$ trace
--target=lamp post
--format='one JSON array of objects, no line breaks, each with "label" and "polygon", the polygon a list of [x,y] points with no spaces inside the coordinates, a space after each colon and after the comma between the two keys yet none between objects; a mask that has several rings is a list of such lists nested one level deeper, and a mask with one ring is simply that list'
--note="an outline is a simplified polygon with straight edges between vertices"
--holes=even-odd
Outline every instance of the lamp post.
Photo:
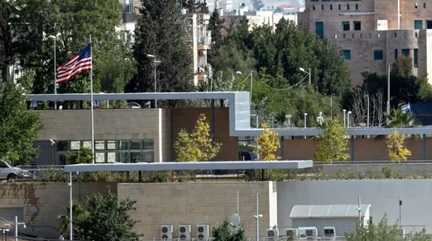
[{"label": "lamp post", "polygon": [[[157,67],[160,63],[161,65],[161,60],[158,59],[155,55],[151,54],[147,54],[146,56],[152,59],[153,70],[154,74],[154,93],[158,92],[157,91]],[[155,98],[155,108],[157,108],[157,98]]]},{"label": "lamp post", "polygon": [[369,94],[366,94],[367,102],[367,128],[371,127],[370,126],[370,101]]},{"label": "lamp post", "polygon": [[18,227],[19,225],[23,225],[24,228],[26,228],[26,224],[23,222],[18,222],[18,216],[15,216],[15,241],[18,241]]},{"label": "lamp post", "polygon": [[[50,35],[47,37],[53,39],[53,48],[54,66],[54,71],[53,69],[54,77],[53,81],[54,87],[54,93],[56,96],[57,92],[57,83],[56,77],[57,79],[56,70],[56,48],[57,36],[51,35]],[[57,109],[57,103],[58,102],[54,101],[54,109]]]},{"label": "lamp post", "polygon": [[311,70],[312,72],[311,68],[308,68],[307,72],[304,68],[300,67],[299,70],[304,73],[308,75],[308,85],[310,86],[312,81]]},{"label": "lamp post", "polygon": [[260,239],[260,233],[259,229],[260,231],[259,219],[263,217],[263,215],[261,214],[259,214],[259,192],[257,192],[256,195],[256,215],[254,215],[254,217],[256,220],[256,241],[259,241]]},{"label": "lamp post", "polygon": [[307,119],[308,113],[304,113],[304,128],[307,128]]},{"label": "lamp post", "polygon": [[346,126],[346,109],[343,109],[343,125],[345,129]]},{"label": "lamp post", "polygon": [[349,111],[347,113],[347,128],[350,128],[350,116],[352,113],[353,112]]}]

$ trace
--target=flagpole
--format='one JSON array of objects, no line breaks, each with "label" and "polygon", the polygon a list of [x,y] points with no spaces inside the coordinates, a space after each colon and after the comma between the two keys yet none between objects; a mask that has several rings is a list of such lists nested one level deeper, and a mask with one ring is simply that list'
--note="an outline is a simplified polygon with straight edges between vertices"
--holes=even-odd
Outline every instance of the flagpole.
[{"label": "flagpole", "polygon": [[94,128],[94,105],[93,86],[93,56],[92,45],[91,34],[90,36],[90,49],[91,63],[92,61],[90,72],[90,76],[91,94],[91,136],[92,154],[92,164],[95,164],[95,147]]}]

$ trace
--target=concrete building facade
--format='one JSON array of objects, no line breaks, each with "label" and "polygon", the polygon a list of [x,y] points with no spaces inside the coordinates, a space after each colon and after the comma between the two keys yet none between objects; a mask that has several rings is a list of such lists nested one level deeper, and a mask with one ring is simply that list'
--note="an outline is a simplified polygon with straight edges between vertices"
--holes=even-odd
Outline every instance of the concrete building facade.
[{"label": "concrete building facade", "polygon": [[328,40],[339,48],[342,56],[348,64],[351,72],[352,86],[361,85],[363,80],[362,73],[367,72],[371,73],[386,74],[390,65],[394,63],[404,56],[411,59],[411,65],[414,74],[423,77],[427,77],[431,83],[432,59],[431,51],[429,47],[432,43],[432,9],[432,5],[429,1],[406,0],[367,0],[349,1],[327,0],[306,0],[305,11],[302,16],[302,25],[308,30],[317,34],[317,36]]}]

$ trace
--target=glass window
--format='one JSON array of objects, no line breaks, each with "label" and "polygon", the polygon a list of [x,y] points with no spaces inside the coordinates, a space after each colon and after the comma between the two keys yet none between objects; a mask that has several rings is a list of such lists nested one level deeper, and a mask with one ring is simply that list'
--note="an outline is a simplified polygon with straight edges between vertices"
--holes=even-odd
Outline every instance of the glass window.
[{"label": "glass window", "polygon": [[414,23],[414,29],[419,30],[419,29],[423,29],[423,20],[415,20]]},{"label": "glass window", "polygon": [[95,144],[95,149],[98,150],[105,150],[105,141],[96,141]]},{"label": "glass window", "polygon": [[345,31],[350,31],[350,22],[346,21],[343,21],[342,24],[342,30]]},{"label": "glass window", "polygon": [[355,4],[355,9],[358,10],[359,10],[359,5],[357,4]]},{"label": "glass window", "polygon": [[329,6],[330,11],[331,10],[333,10],[333,5],[331,3]]},{"label": "glass window", "polygon": [[116,162],[116,153],[114,152],[108,152],[107,155],[107,162],[111,163]]},{"label": "glass window", "polygon": [[129,163],[130,161],[130,153],[128,152],[120,152],[118,156],[119,156],[118,161],[124,163]]},{"label": "glass window", "polygon": [[80,141],[71,141],[70,144],[70,150],[80,150],[80,143],[81,145]]},{"label": "glass window", "polygon": [[432,20],[427,20],[426,23],[426,28],[428,29],[432,29]]},{"label": "glass window", "polygon": [[395,49],[394,52],[394,56],[395,60],[398,59],[399,55],[398,57],[398,49]]},{"label": "glass window", "polygon": [[0,168],[8,168],[8,167],[4,162],[0,161]]},{"label": "glass window", "polygon": [[60,151],[68,151],[69,149],[69,143],[66,141],[58,141],[57,144],[57,150]]},{"label": "glass window", "polygon": [[341,4],[338,4],[338,10],[341,10]]},{"label": "glass window", "polygon": [[417,69],[418,65],[418,49],[414,49],[414,67],[416,67]]},{"label": "glass window", "polygon": [[91,141],[83,141],[82,144],[83,148],[91,149]]},{"label": "glass window", "polygon": [[361,31],[361,21],[355,21],[353,22],[354,26],[354,30],[357,31]]},{"label": "glass window", "polygon": [[128,150],[129,148],[129,141],[127,140],[121,140],[120,143],[120,149],[123,150]]},{"label": "glass window", "polygon": [[374,50],[374,60],[383,60],[383,50]]},{"label": "glass window", "polygon": [[351,60],[351,50],[344,49],[346,50],[342,50],[342,57],[346,60]]},{"label": "glass window", "polygon": [[116,150],[117,148],[117,143],[119,142],[115,141],[107,141],[107,149],[110,150]]},{"label": "glass window", "polygon": [[347,4],[346,7],[347,10],[350,10],[350,4]]},{"label": "glass window", "polygon": [[131,140],[130,143],[130,149],[133,150],[137,150],[142,149],[142,140]]},{"label": "glass window", "polygon": [[410,57],[410,49],[402,49],[402,55],[405,57]]},{"label": "glass window", "polygon": [[143,161],[142,154],[141,152],[131,152],[130,155],[130,159],[131,157],[130,162],[132,163],[141,162]]},{"label": "glass window", "polygon": [[319,22],[315,22],[315,31],[318,37],[322,39],[324,36],[324,23],[321,21],[317,21]]},{"label": "glass window", "polygon": [[105,163],[105,153],[103,152],[97,152],[96,155],[95,161],[98,163]]}]

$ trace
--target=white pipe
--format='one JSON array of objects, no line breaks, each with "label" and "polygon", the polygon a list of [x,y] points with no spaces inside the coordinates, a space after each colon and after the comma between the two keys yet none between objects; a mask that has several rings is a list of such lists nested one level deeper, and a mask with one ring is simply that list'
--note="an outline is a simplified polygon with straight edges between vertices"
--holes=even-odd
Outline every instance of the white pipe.
[{"label": "white pipe", "polygon": [[70,172],[69,175],[69,205],[70,203],[69,212],[69,226],[70,232],[69,239],[72,240],[73,240],[73,205],[72,188],[72,172]]}]

